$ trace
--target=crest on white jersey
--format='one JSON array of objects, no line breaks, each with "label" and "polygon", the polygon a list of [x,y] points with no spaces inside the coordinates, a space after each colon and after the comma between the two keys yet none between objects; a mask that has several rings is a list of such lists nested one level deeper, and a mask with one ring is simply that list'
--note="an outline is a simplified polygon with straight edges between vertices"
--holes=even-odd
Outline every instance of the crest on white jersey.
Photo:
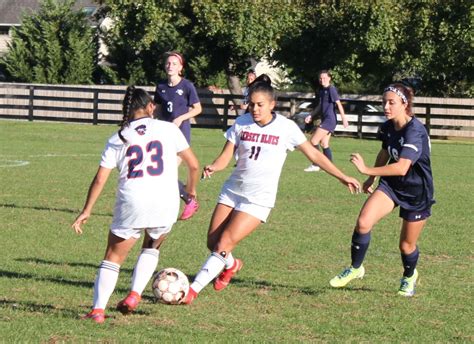
[{"label": "crest on white jersey", "polygon": [[146,133],[146,129],[147,129],[146,125],[141,125],[135,128],[135,129],[137,133],[141,136],[142,136]]}]

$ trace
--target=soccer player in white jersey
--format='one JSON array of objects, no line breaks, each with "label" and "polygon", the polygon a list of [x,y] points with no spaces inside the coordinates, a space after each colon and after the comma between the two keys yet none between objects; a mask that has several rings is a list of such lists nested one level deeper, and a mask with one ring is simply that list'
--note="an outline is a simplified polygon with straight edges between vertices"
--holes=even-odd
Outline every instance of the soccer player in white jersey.
[{"label": "soccer player in white jersey", "polygon": [[199,163],[182,133],[177,126],[172,123],[153,119],[154,104],[151,98],[145,90],[129,86],[123,101],[123,117],[120,130],[109,139],[103,152],[99,168],[91,184],[83,210],[71,226],[77,234],[82,234],[82,225],[86,223],[99,196],[111,172],[115,168],[119,170],[118,185],[113,220],[110,230],[104,259],[99,266],[94,286],[93,308],[84,318],[100,323],[105,321],[105,308],[117,282],[120,268],[136,241],[144,234],[142,249],[134,268],[130,293],[117,305],[117,309],[124,314],[129,314],[138,306],[142,293],[153,274],[158,264],[160,246],[176,221],[179,212],[178,167],[178,157],[184,161],[187,167],[187,192],[192,195],[196,195],[196,185],[199,179]]},{"label": "soccer player in white jersey", "polygon": [[210,222],[207,245],[211,253],[192,283],[184,303],[191,304],[201,290],[215,278],[214,289],[219,291],[226,287],[234,274],[243,267],[242,261],[233,257],[232,252],[238,243],[254,231],[261,222],[265,222],[275,202],[279,178],[287,153],[297,147],[313,162],[338,179],[353,192],[357,192],[361,186],[356,179],[346,176],[328,159],[311,145],[294,122],[273,112],[275,105],[274,91],[269,82],[260,81],[252,84],[249,94],[249,113],[240,116],[235,123],[225,134],[227,140],[221,153],[212,164],[205,166],[202,176],[210,177],[213,173],[224,169],[229,163],[235,151],[238,158],[236,167],[223,186]]}]

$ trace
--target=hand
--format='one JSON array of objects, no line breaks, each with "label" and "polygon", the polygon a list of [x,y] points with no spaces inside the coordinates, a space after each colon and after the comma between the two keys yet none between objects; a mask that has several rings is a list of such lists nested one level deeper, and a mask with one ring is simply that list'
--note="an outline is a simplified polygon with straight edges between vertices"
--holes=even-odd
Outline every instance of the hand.
[{"label": "hand", "polygon": [[345,117],[342,119],[343,127],[346,128],[350,125],[349,124],[346,118]]},{"label": "hand", "polygon": [[372,186],[374,182],[374,179],[371,175],[363,184],[362,189],[364,193],[372,194],[374,190],[373,190]]},{"label": "hand", "polygon": [[361,186],[358,180],[354,178],[346,176],[341,182],[347,186],[352,194],[357,194],[361,192]]},{"label": "hand", "polygon": [[70,226],[75,230],[76,234],[82,234],[83,232],[81,226],[83,224],[85,224],[90,216],[90,214],[83,212],[76,218],[76,219],[72,225]]},{"label": "hand", "polygon": [[181,116],[176,118],[173,121],[174,124],[179,128],[181,125],[183,121],[181,118]]},{"label": "hand", "polygon": [[361,174],[366,174],[367,167],[366,166],[364,161],[362,157],[359,153],[352,153],[350,159],[351,163],[353,163]]},{"label": "hand", "polygon": [[215,171],[215,169],[211,166],[213,165],[208,165],[204,167],[203,170],[201,178],[201,180],[204,180],[206,178],[211,178],[211,176]]},{"label": "hand", "polygon": [[304,120],[305,123],[308,124],[312,122],[312,117],[311,115],[307,115]]}]

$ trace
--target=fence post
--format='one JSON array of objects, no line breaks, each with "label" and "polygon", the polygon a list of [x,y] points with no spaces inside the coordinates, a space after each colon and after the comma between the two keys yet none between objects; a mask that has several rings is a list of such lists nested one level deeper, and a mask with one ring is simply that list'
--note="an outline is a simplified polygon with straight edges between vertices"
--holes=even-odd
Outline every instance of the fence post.
[{"label": "fence post", "polygon": [[295,115],[296,109],[296,102],[295,98],[291,98],[290,101],[290,116],[288,117],[293,117]]},{"label": "fence post", "polygon": [[228,117],[229,107],[229,98],[225,97],[224,100],[224,106],[222,126],[222,130],[225,131],[227,130]]},{"label": "fence post", "polygon": [[98,106],[99,94],[99,90],[95,89],[93,93],[93,125],[97,125],[98,123]]},{"label": "fence post", "polygon": [[29,95],[28,114],[28,119],[29,121],[33,121],[34,117],[34,86],[29,86]]},{"label": "fence post", "polygon": [[363,138],[362,127],[363,112],[361,111],[358,112],[357,127],[357,135],[359,139],[361,139]]},{"label": "fence post", "polygon": [[426,107],[425,127],[427,131],[428,137],[430,134],[430,129],[431,105],[428,104]]}]

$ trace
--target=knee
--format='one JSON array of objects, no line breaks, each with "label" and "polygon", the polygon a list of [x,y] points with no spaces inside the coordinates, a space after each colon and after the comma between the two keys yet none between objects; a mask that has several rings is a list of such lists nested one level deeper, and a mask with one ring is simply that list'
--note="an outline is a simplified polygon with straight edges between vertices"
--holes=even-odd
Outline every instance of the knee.
[{"label": "knee", "polygon": [[359,233],[361,234],[365,234],[371,231],[373,224],[371,220],[368,217],[364,216],[359,216],[359,218],[357,220],[356,226],[355,230]]},{"label": "knee", "polygon": [[416,249],[416,243],[412,243],[404,240],[401,240],[399,244],[399,246],[400,252],[406,255],[407,255],[415,251]]}]

